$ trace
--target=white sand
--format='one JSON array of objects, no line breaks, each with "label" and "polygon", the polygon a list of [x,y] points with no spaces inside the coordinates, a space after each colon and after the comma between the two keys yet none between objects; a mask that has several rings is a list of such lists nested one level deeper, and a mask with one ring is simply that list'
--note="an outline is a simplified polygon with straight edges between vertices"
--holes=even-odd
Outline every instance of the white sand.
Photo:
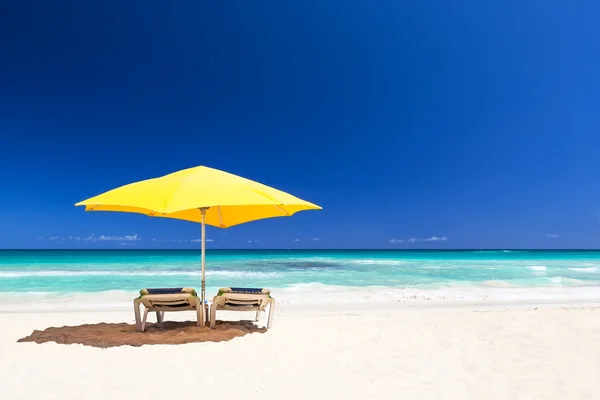
[{"label": "white sand", "polygon": [[[511,306],[472,306],[446,307],[379,304],[380,310],[368,305],[279,307],[272,330],[265,334],[251,334],[228,342],[162,346],[124,347],[101,349],[75,345],[15,343],[20,338],[45,327],[100,322],[134,321],[130,312],[3,313],[0,331],[0,399],[5,400],[28,399],[186,399],[371,399],[381,396],[391,399],[576,399],[600,398],[600,308],[577,306],[565,307],[544,305],[536,309]],[[167,314],[172,319],[179,314]]]}]

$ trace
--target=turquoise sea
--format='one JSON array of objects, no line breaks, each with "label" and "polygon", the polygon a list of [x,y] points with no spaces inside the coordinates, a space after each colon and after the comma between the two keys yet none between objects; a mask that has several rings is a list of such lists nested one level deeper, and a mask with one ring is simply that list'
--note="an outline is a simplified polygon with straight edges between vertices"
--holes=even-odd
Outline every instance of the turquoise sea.
[{"label": "turquoise sea", "polygon": [[[539,297],[561,295],[591,297],[600,297],[600,251],[527,251],[523,250],[421,251],[306,250],[302,251],[280,250],[267,251],[209,250],[207,254],[207,293],[209,297],[221,286],[267,287],[279,292],[285,300],[301,302],[316,294],[334,299],[344,299],[346,295],[368,300],[388,300],[399,301],[417,298],[452,298]],[[106,297],[130,298],[140,289],[146,287],[200,287],[200,255],[198,250],[33,251],[0,251],[0,297],[6,299],[21,295],[53,297],[80,295],[103,292]]]}]

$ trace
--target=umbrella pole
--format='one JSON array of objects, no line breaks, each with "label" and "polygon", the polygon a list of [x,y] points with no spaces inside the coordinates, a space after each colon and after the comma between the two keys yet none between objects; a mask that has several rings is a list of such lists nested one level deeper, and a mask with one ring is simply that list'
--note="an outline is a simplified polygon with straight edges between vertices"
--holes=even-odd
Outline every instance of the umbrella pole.
[{"label": "umbrella pole", "polygon": [[207,208],[200,208],[201,214],[201,280],[202,278],[201,287],[201,296],[202,306],[205,307],[205,222],[206,212]]}]

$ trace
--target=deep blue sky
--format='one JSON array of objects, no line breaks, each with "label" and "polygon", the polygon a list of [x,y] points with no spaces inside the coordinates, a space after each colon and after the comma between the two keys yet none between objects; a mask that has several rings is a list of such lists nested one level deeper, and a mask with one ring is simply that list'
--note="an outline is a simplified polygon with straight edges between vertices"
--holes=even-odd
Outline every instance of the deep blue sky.
[{"label": "deep blue sky", "polygon": [[[193,247],[200,228],[192,223],[116,213],[86,213],[72,204],[120,185],[198,165],[220,168],[271,185],[323,206],[324,210],[300,213],[291,218],[267,220],[223,230],[209,228],[210,248],[600,248],[600,3],[593,1],[444,1],[226,1],[105,1],[6,2],[0,6],[0,163],[2,194],[0,198],[0,248],[118,248]],[[143,240],[80,240],[91,235],[113,237],[136,235]],[[390,243],[390,239],[420,239],[412,243]],[[448,240],[423,241],[434,236]]]}]

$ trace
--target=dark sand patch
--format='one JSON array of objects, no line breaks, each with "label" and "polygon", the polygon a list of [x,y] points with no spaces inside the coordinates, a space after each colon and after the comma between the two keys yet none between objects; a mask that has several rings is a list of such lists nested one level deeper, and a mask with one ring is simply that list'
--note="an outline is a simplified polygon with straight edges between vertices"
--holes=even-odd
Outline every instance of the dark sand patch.
[{"label": "dark sand patch", "polygon": [[149,344],[180,344],[200,342],[217,342],[226,341],[252,333],[265,333],[266,329],[255,326],[251,321],[227,322],[217,321],[215,329],[197,327],[195,322],[177,322],[170,321],[159,323],[148,323],[145,332],[135,332],[135,325],[123,323],[108,323],[88,324],[76,326],[50,327],[42,331],[36,330],[29,336],[19,339],[18,342],[33,342],[37,343],[54,342],[61,344],[81,344],[94,347],[106,348],[125,345],[138,346]]}]

